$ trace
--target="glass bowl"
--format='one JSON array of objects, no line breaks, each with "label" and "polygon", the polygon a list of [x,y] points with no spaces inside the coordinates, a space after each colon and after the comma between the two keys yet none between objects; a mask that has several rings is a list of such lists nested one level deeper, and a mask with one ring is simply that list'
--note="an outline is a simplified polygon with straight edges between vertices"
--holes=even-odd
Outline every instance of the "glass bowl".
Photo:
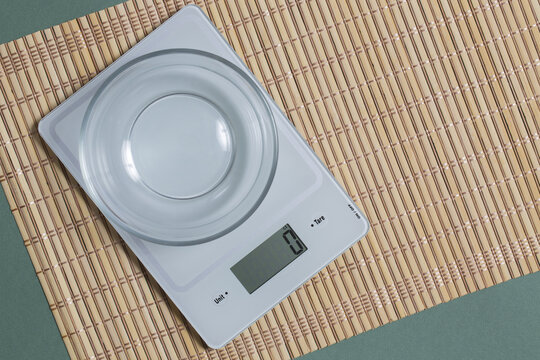
[{"label": "glass bowl", "polygon": [[273,178],[277,161],[277,136],[273,116],[261,87],[240,69],[228,61],[206,52],[184,49],[177,49],[151,53],[127,63],[111,74],[98,90],[86,111],[80,136],[79,153],[83,178],[89,195],[109,221],[140,238],[158,243],[174,245],[193,245],[213,240],[233,230],[252,214],[266,195]]}]

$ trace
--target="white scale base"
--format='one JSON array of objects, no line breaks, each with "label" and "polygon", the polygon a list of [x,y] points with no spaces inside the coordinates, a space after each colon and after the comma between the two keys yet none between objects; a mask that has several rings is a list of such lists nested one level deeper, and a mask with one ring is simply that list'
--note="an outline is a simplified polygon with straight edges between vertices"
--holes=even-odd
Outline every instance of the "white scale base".
[{"label": "white scale base", "polygon": [[[203,244],[184,246],[162,245],[142,240],[119,228],[117,231],[203,339],[211,347],[219,349],[366,234],[370,226],[364,216],[327,170],[266,92],[265,93],[276,122],[279,154],[275,176],[267,195],[254,213],[238,227],[220,238]],[[96,91],[106,78],[120,66],[142,55],[159,50],[177,48],[197,49],[212,53],[228,60],[254,78],[253,75],[201,10],[195,6],[187,6],[140,42],[49,114],[39,123],[39,132],[57,156],[86,191],[80,168],[78,152],[80,130],[86,108]],[[250,295],[230,269],[236,263],[286,224],[290,225],[309,249],[285,267]],[[314,221],[324,216],[320,224]]]}]

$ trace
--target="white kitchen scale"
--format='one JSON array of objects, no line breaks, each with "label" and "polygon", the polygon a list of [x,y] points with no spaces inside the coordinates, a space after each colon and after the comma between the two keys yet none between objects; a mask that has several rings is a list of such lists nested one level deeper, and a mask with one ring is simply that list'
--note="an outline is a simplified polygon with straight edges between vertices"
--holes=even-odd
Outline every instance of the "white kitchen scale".
[{"label": "white kitchen scale", "polygon": [[39,133],[207,344],[215,349],[223,346],[367,233],[369,225],[364,216],[319,160],[245,65],[201,10],[195,6],[186,6],[55,109],[39,123]]}]

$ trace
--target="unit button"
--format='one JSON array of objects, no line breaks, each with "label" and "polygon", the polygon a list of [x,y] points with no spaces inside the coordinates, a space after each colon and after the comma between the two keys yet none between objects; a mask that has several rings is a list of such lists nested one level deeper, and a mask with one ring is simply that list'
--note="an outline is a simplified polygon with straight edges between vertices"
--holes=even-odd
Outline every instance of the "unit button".
[{"label": "unit button", "polygon": [[214,296],[213,300],[212,300],[215,305],[219,305],[222,304],[228,297],[229,295],[230,294],[226,291]]}]

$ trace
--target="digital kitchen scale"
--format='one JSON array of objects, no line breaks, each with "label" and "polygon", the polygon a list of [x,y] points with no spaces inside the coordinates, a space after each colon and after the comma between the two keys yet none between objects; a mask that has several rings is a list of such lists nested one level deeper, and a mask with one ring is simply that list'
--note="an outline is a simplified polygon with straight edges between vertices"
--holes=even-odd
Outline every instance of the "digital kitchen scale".
[{"label": "digital kitchen scale", "polygon": [[40,122],[39,131],[42,137],[209,346],[216,348],[223,346],[367,233],[369,225],[364,216],[319,160],[252,74],[200,9],[195,6],[186,6],[55,109]]}]

